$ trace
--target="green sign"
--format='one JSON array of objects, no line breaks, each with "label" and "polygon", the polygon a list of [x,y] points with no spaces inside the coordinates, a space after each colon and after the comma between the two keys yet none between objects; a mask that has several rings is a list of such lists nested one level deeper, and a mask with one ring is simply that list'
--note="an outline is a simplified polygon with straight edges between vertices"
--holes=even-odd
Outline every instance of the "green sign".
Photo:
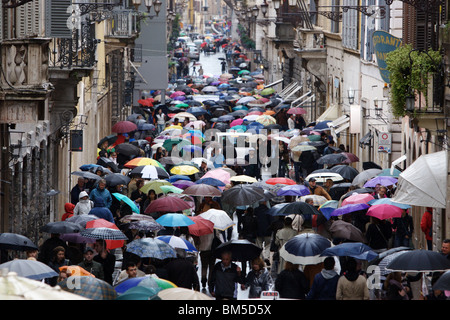
[{"label": "green sign", "polygon": [[389,75],[389,71],[387,70],[386,57],[388,53],[394,50],[402,45],[402,39],[396,37],[384,31],[374,31],[372,39],[373,43],[377,61],[381,76],[384,82],[390,83]]}]

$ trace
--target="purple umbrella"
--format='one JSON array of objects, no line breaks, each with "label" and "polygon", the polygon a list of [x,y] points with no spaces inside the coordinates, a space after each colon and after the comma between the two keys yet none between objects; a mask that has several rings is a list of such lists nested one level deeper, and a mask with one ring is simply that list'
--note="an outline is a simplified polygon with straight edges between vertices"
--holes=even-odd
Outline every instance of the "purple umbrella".
[{"label": "purple umbrella", "polygon": [[308,188],[306,186],[302,185],[290,185],[283,187],[277,191],[277,196],[304,196],[310,194],[310,192]]},{"label": "purple umbrella", "polygon": [[389,186],[394,184],[397,183],[398,179],[393,177],[387,176],[377,176],[366,182],[364,185],[365,188],[370,187],[368,188],[374,187],[378,184],[382,185],[383,186]]},{"label": "purple umbrella", "polygon": [[331,213],[331,216],[338,216],[353,212],[357,211],[364,210],[368,209],[370,206],[364,203],[360,203],[356,204],[349,204],[336,209]]},{"label": "purple umbrella", "polygon": [[217,86],[221,84],[221,82],[219,81],[215,81],[211,83],[210,84],[210,85]]},{"label": "purple umbrella", "polygon": [[174,100],[183,101],[187,98],[184,96],[178,96],[174,98],[172,99]]},{"label": "purple umbrella", "polygon": [[179,180],[172,183],[172,185],[176,187],[184,190],[185,189],[195,184],[194,182],[185,180]]}]

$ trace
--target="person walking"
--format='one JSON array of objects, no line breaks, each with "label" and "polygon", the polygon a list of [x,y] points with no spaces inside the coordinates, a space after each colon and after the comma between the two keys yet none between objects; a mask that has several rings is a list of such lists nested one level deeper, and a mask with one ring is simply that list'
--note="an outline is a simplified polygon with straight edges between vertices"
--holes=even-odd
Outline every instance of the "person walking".
[{"label": "person walking", "polygon": [[64,205],[65,211],[66,212],[62,215],[61,220],[61,221],[65,221],[68,218],[72,217],[74,215],[74,211],[75,205],[71,203],[67,203]]},{"label": "person walking", "polygon": [[323,187],[317,185],[316,183],[316,179],[314,178],[310,178],[308,181],[308,187],[312,195],[319,195],[324,197],[328,200],[332,200],[331,196],[326,191]]},{"label": "person walking", "polygon": [[88,214],[93,207],[94,207],[94,203],[93,201],[89,199],[89,195],[86,191],[82,191],[79,195],[79,200],[75,207],[73,212],[75,216],[80,215]]},{"label": "person walking", "polygon": [[211,276],[212,271],[214,267],[216,259],[215,258],[212,251],[212,246],[215,230],[211,233],[199,236],[193,240],[196,242],[196,246],[199,252],[201,265],[201,278],[202,290],[206,290],[206,286]]},{"label": "person walking", "polygon": [[323,263],[324,267],[321,272],[315,275],[311,288],[309,292],[306,297],[307,300],[336,300],[336,295],[337,285],[340,275],[334,270],[335,264],[335,259],[332,257],[326,257]]},{"label": "person walking", "polygon": [[411,247],[412,243],[412,235],[414,231],[414,226],[413,219],[408,213],[406,209],[402,209],[402,216],[398,218],[394,218],[393,221],[392,227],[395,232],[394,238],[393,247],[398,247],[402,246],[407,247]]},{"label": "person walking", "polygon": [[367,228],[366,234],[365,235],[368,242],[367,243],[375,252],[379,253],[386,250],[390,247],[390,239],[392,236],[392,225],[389,221],[385,220],[381,220],[375,217],[371,217],[370,222]]},{"label": "person walking", "polygon": [[109,209],[111,206],[112,202],[112,198],[111,194],[108,189],[106,189],[106,179],[102,179],[98,182],[98,186],[90,192],[90,198],[95,204],[95,199],[102,198],[103,200],[104,206],[105,206]]},{"label": "person walking", "polygon": [[104,280],[112,285],[113,281],[113,275],[115,268],[116,257],[106,247],[105,240],[101,239],[97,239],[95,243],[95,251],[98,253],[93,258],[94,261],[99,263],[103,266]]},{"label": "person walking", "polygon": [[[279,249],[289,240],[298,234],[298,232],[297,231],[293,229],[292,225],[293,219],[289,217],[285,217],[284,221],[284,225],[282,229],[278,230],[276,233],[275,240],[275,244]],[[285,262],[284,260],[280,255],[279,259],[278,272],[280,272],[284,269],[285,265],[284,266]]]},{"label": "person walking", "polygon": [[166,116],[167,117],[163,112],[162,108],[158,108],[158,110],[155,119],[156,117],[156,122],[157,126],[158,134],[164,131],[165,126],[167,118],[166,120]]},{"label": "person walking", "polygon": [[272,222],[272,218],[270,214],[268,214],[269,209],[267,206],[266,201],[260,201],[259,206],[254,209],[254,214],[256,218],[257,224],[257,230],[256,235],[257,235],[255,244],[263,249],[261,253],[261,256],[264,260],[267,266],[270,266],[270,249],[272,230],[271,226]]},{"label": "person walking", "polygon": [[[60,273],[60,267],[70,265],[70,263],[69,259],[66,259],[66,249],[62,246],[58,246],[53,249],[52,253],[53,255],[51,259],[48,264],[48,266],[52,268],[55,272]],[[58,276],[54,276],[56,277],[48,278],[46,279],[46,283],[54,287],[57,283]]]},{"label": "person walking", "polygon": [[244,280],[241,272],[241,268],[236,264],[232,260],[232,252],[223,252],[221,256],[221,261],[216,263],[211,274],[211,278],[209,284],[209,290],[211,295],[217,300],[237,300],[237,296],[238,290],[237,285],[238,283],[242,284]]},{"label": "person walking", "polygon": [[346,271],[339,278],[337,285],[336,296],[336,300],[369,300],[369,292],[367,284],[366,278],[358,272],[357,267],[357,261],[353,258],[348,258],[346,265]]},{"label": "person walking", "polygon": [[89,214],[97,216],[99,218],[104,219],[110,222],[115,223],[115,221],[112,213],[105,205],[103,198],[99,197],[96,197],[94,201],[94,206],[95,207],[90,210]]},{"label": "person walking", "polygon": [[186,250],[179,248],[174,249],[177,253],[177,257],[169,262],[165,265],[168,275],[168,280],[174,283],[179,287],[190,289],[198,291],[200,286],[198,276],[194,265],[186,256]]},{"label": "person walking", "polygon": [[285,268],[280,272],[275,281],[275,290],[279,292],[280,298],[297,299],[305,299],[306,295],[309,291],[309,283],[305,275],[299,268],[299,264],[294,264],[290,262],[285,262]]},{"label": "person walking", "polygon": [[433,245],[432,244],[432,238],[433,240],[432,233],[432,227],[433,223],[432,220],[433,208],[429,207],[427,207],[421,219],[421,229],[425,236],[428,250],[432,250]]},{"label": "person walking", "polygon": [[102,264],[93,260],[94,256],[94,249],[90,247],[86,247],[85,251],[84,252],[84,258],[82,262],[77,265],[81,267],[92,274],[97,278],[104,280],[104,273]]},{"label": "person walking", "polygon": [[76,205],[79,200],[79,195],[81,192],[86,190],[85,178],[83,177],[78,177],[77,184],[72,188],[70,193],[71,197],[71,203],[75,205]]},{"label": "person walking", "polygon": [[248,298],[260,298],[262,291],[268,291],[272,287],[273,283],[270,273],[266,268],[264,261],[259,257],[257,257],[251,261],[252,270],[246,276],[244,284],[240,285],[242,290],[249,289]]}]

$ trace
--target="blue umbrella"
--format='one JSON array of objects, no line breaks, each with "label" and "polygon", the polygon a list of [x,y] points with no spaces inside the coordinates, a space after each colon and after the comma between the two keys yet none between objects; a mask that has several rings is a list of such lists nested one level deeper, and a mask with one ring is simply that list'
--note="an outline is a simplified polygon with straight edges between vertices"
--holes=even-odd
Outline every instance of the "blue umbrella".
[{"label": "blue umbrella", "polygon": [[396,169],[394,169],[393,174],[391,174],[391,170],[389,167],[388,169],[384,169],[376,176],[387,176],[396,177],[398,178],[401,172],[400,170]]},{"label": "blue umbrella", "polygon": [[310,194],[309,188],[304,185],[290,185],[283,187],[277,191],[277,196],[304,196]]},{"label": "blue umbrella", "polygon": [[133,211],[139,214],[140,212],[139,208],[137,206],[134,202],[134,201],[129,198],[126,196],[122,194],[118,193],[112,193],[112,195],[116,197],[119,201],[123,201],[128,205],[131,207],[132,211]]},{"label": "blue umbrella", "polygon": [[378,254],[373,251],[370,247],[360,242],[349,242],[347,243],[343,243],[326,249],[322,252],[321,256],[345,256],[352,257],[359,260],[365,260],[370,261],[378,257]]},{"label": "blue umbrella", "polygon": [[330,126],[329,128],[328,123],[333,122],[331,121],[328,120],[320,122],[315,125],[313,130],[315,131],[319,131],[330,130]]},{"label": "blue umbrella", "polygon": [[0,269],[6,269],[11,272],[15,272],[19,276],[35,280],[41,280],[46,278],[57,277],[59,274],[47,265],[41,262],[33,260],[15,259],[10,261],[0,264]]},{"label": "blue umbrella", "polygon": [[233,116],[229,115],[222,115],[224,116],[220,116],[217,120],[218,122],[222,122],[231,121],[235,119]]},{"label": "blue umbrella", "polygon": [[393,185],[393,184],[397,183],[398,179],[390,176],[379,176],[375,177],[366,182],[363,187],[365,188],[369,188],[374,187],[378,184],[385,186]]},{"label": "blue umbrella", "polygon": [[203,115],[204,114],[209,113],[202,107],[191,107],[186,110],[186,112],[193,114],[195,116]]},{"label": "blue umbrella", "polygon": [[158,218],[156,221],[157,222],[163,226],[172,227],[177,227],[188,226],[195,223],[193,221],[183,214],[177,213],[167,213]]},{"label": "blue umbrella", "polygon": [[185,239],[175,236],[158,236],[157,239],[161,240],[167,243],[173,247],[174,248],[179,248],[183,249],[188,252],[196,252],[198,251],[192,243]]},{"label": "blue umbrella", "polygon": [[377,199],[371,200],[367,203],[371,205],[386,204],[393,205],[398,207],[402,209],[409,209],[412,207],[409,205],[405,204],[401,204],[393,201],[389,198],[380,198],[382,199]]},{"label": "blue umbrella", "polygon": [[163,241],[153,238],[143,238],[132,241],[126,245],[126,251],[137,255],[142,258],[152,258],[162,260],[169,258],[176,258],[176,253],[174,249],[169,245]]},{"label": "blue umbrella", "polygon": [[316,264],[322,262],[325,258],[320,256],[325,249],[331,247],[331,242],[326,238],[318,234],[310,233],[304,233],[293,237],[284,244],[280,250],[280,256],[285,260],[290,262],[294,264],[303,264],[301,265]]},{"label": "blue umbrella", "polygon": [[149,288],[141,286],[136,286],[127,290],[118,296],[116,300],[149,300],[149,298],[155,296],[158,292],[162,290],[161,288]]},{"label": "blue umbrella", "polygon": [[194,145],[186,145],[182,147],[183,151],[190,152],[201,152],[203,150],[202,147]]},{"label": "blue umbrella", "polygon": [[143,131],[149,130],[153,130],[155,129],[155,125],[148,123],[143,123],[138,126],[138,130]]},{"label": "blue umbrella", "polygon": [[173,182],[180,180],[182,180],[191,181],[191,180],[188,176],[182,175],[173,175],[167,180],[172,183]]},{"label": "blue umbrella", "polygon": [[197,184],[207,184],[212,186],[221,187],[225,186],[226,184],[223,182],[217,179],[209,177],[205,178],[203,178],[196,181],[194,182]]},{"label": "blue umbrella", "polygon": [[346,214],[353,212],[364,210],[368,209],[370,206],[364,203],[360,203],[356,204],[349,204],[336,209],[331,213],[331,216],[338,216]]}]

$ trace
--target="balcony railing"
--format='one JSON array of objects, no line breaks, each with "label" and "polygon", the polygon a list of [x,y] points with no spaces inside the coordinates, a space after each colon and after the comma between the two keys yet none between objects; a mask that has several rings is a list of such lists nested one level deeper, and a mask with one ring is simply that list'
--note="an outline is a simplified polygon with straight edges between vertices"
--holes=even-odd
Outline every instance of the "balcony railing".
[{"label": "balcony railing", "polygon": [[128,38],[137,35],[138,31],[138,18],[135,12],[131,10],[124,10],[122,11],[115,11],[111,12],[111,18],[105,21],[105,36],[107,37]]}]

